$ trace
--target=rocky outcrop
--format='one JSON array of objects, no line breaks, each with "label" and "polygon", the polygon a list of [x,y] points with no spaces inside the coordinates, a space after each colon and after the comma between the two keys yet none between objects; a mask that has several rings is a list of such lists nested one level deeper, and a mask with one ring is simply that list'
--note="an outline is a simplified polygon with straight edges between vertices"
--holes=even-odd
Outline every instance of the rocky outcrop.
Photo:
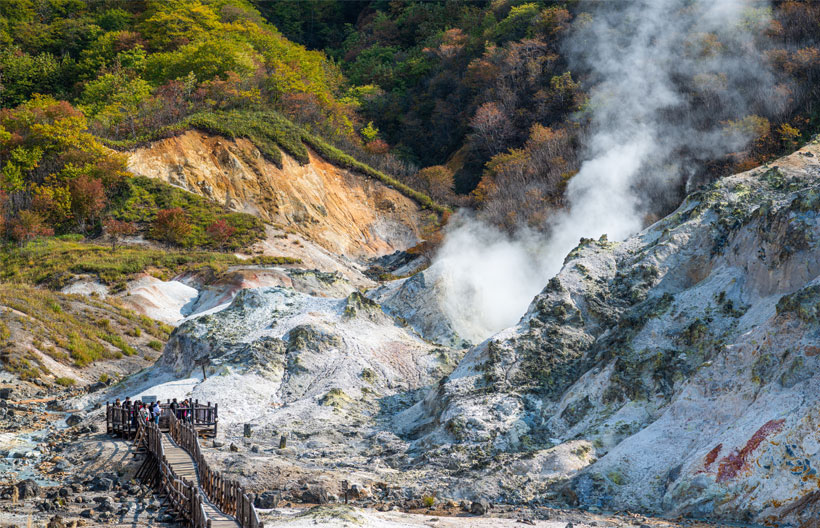
[{"label": "rocky outcrop", "polygon": [[159,179],[204,196],[231,209],[251,213],[286,230],[297,232],[336,254],[356,258],[367,258],[405,249],[418,243],[420,239],[419,227],[422,215],[416,203],[398,192],[373,179],[336,167],[310,152],[310,163],[303,165],[284,153],[281,168],[265,159],[248,139],[228,139],[192,130],[177,136],[155,142],[130,154],[129,169],[133,173]]},{"label": "rocky outcrop", "polygon": [[440,345],[458,349],[470,347],[470,343],[461,337],[455,329],[446,309],[442,304],[448,298],[443,291],[444,285],[441,269],[434,266],[407,278],[388,282],[370,292],[369,296],[379,302],[387,312],[410,326],[425,339]]},{"label": "rocky outcrop", "polygon": [[[486,493],[508,501],[548,500],[605,509],[626,509],[742,520],[805,522],[817,508],[820,407],[820,346],[820,215],[820,148],[815,143],[775,164],[722,180],[691,195],[675,213],[622,243],[586,239],[567,257],[563,269],[533,301],[522,322],[470,350],[457,368],[418,404],[395,419],[426,465],[437,460],[474,469]],[[568,450],[563,471],[550,473],[548,466],[556,466],[554,450],[580,439],[586,442],[584,453]]]}]

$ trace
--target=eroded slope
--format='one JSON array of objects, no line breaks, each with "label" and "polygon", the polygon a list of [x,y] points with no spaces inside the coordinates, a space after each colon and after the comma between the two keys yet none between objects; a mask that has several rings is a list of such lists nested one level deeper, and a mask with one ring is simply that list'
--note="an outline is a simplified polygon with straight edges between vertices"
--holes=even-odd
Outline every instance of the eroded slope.
[{"label": "eroded slope", "polygon": [[128,166],[133,173],[159,179],[207,197],[228,208],[257,215],[263,219],[299,233],[336,254],[355,258],[370,257],[408,248],[420,241],[419,226],[423,216],[417,204],[405,196],[377,181],[334,166],[309,151],[309,163],[302,165],[284,153],[281,168],[267,160],[249,140],[243,138],[229,139],[191,130],[177,136],[161,140],[131,153]]}]

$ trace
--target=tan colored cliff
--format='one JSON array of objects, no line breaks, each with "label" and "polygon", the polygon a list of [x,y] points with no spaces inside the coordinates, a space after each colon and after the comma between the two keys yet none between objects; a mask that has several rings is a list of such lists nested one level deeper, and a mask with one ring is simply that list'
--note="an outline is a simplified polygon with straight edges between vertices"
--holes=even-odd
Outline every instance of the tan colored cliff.
[{"label": "tan colored cliff", "polygon": [[251,213],[285,229],[293,230],[334,253],[353,258],[367,258],[411,247],[419,242],[420,209],[415,202],[377,181],[330,164],[311,151],[309,164],[303,166],[285,153],[281,169],[265,159],[249,140],[241,138],[233,140],[192,130],[178,136],[161,140],[131,152],[128,169],[135,174],[159,179],[210,198],[234,210]]}]

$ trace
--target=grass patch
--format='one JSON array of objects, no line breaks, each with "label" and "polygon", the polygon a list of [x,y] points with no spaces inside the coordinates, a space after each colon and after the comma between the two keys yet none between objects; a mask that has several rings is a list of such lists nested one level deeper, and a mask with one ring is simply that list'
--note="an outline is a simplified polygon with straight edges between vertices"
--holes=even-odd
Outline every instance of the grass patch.
[{"label": "grass patch", "polygon": [[[208,271],[217,274],[223,272],[233,265],[248,263],[263,265],[299,264],[299,259],[284,257],[257,257],[249,261],[240,259],[231,254],[211,251],[191,250],[179,250],[167,251],[142,247],[118,247],[115,251],[108,246],[76,241],[72,238],[58,237],[34,241],[22,248],[10,245],[0,255],[0,281],[48,286],[53,289],[62,289],[79,275],[87,274],[95,276],[102,282],[115,290],[124,288],[125,282],[146,271],[161,280],[167,280],[181,273],[188,272]],[[49,309],[57,315],[53,306]]]},{"label": "grass patch", "polygon": [[72,378],[68,377],[59,377],[55,379],[55,383],[60,386],[65,387],[71,387],[75,385],[76,385],[76,380]]},{"label": "grass patch", "polygon": [[[140,328],[140,334],[154,336],[161,347],[168,338],[171,328],[135,313],[117,304],[116,299],[100,300],[78,295],[64,294],[22,284],[0,284],[0,309],[3,319],[3,325],[8,331],[10,337],[0,347],[0,356],[4,369],[15,373],[23,379],[38,378],[47,371],[32,352],[17,345],[12,330],[17,329],[32,336],[32,345],[45,354],[58,361],[80,367],[105,359],[116,359],[137,353],[140,345],[135,341],[129,342],[125,337],[129,329]],[[60,311],[54,311],[54,306],[60,306]],[[104,332],[100,328],[101,324],[107,328]]]},{"label": "grass patch", "polygon": [[100,336],[102,339],[118,348],[124,355],[129,356],[135,355],[137,352],[134,348],[127,344],[121,336],[113,334],[101,334]]},{"label": "grass patch", "polygon": [[296,125],[277,112],[271,111],[224,111],[202,112],[191,115],[179,122],[133,140],[116,141],[100,139],[113,148],[130,148],[159,139],[175,135],[190,129],[196,129],[228,138],[246,138],[255,144],[264,157],[280,167],[282,166],[282,149],[300,163],[305,164],[309,162],[307,146],[313,149],[326,160],[340,167],[349,169],[375,179],[393,188],[415,201],[421,206],[442,214],[449,212],[448,208],[433,201],[429,196],[406,185],[394,178],[357,160],[352,156],[333,146],[321,138]]},{"label": "grass patch", "polygon": [[164,346],[162,342],[157,340],[150,340],[152,341],[148,342],[147,346],[153,349],[153,350],[160,351],[163,347]]}]

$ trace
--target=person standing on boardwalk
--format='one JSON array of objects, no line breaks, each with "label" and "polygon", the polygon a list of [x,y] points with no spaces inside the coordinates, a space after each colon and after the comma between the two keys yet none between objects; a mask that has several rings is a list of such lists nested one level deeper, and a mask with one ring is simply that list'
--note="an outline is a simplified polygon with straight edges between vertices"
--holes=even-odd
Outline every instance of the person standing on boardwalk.
[{"label": "person standing on boardwalk", "polygon": [[122,404],[119,398],[117,398],[113,406],[112,416],[112,420],[115,425],[115,430],[117,430],[117,424],[121,423],[122,419]]},{"label": "person standing on boardwalk", "polygon": [[175,397],[170,405],[170,411],[173,416],[177,418],[179,418],[178,414],[179,410],[179,403],[178,403],[176,398]]},{"label": "person standing on boardwalk", "polygon": [[162,411],[159,403],[158,401],[154,403],[154,406],[152,410],[153,411],[153,415],[154,423],[158,425],[159,423],[160,416]]},{"label": "person standing on boardwalk", "polygon": [[147,406],[141,406],[139,409],[139,419],[144,423],[146,423],[150,421],[150,413],[147,408]]}]

